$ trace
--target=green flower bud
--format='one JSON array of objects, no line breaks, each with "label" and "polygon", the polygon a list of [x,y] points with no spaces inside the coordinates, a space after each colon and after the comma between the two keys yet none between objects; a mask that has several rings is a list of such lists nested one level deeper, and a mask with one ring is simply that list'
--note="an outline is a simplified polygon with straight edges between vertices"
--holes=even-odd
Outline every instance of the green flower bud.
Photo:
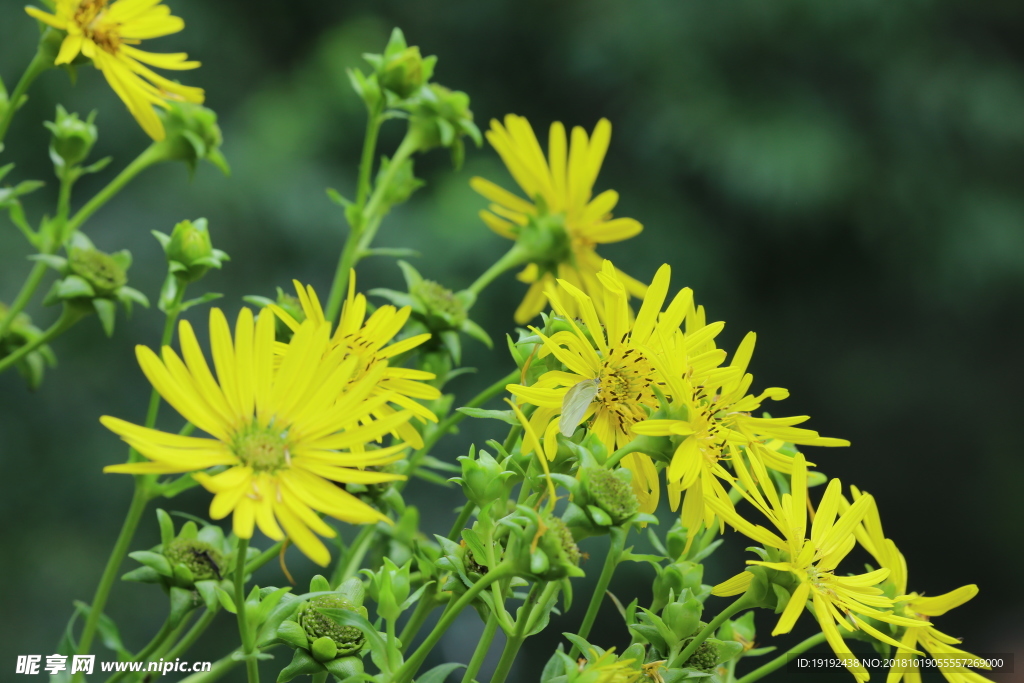
[{"label": "green flower bud", "polygon": [[409,134],[415,139],[418,151],[426,151],[439,146],[451,148],[454,166],[460,167],[464,156],[462,137],[468,135],[478,147],[482,142],[482,136],[473,121],[473,114],[469,108],[470,100],[464,92],[451,90],[434,82],[421,89],[410,107]]},{"label": "green flower bud", "polygon": [[[9,327],[7,332],[0,340],[0,358],[6,357],[25,345],[33,342],[43,335],[43,331],[32,324],[31,319],[27,314],[20,312],[14,318]],[[40,386],[47,366],[52,367],[56,365],[56,357],[49,345],[43,344],[17,362],[15,366],[27,381],[30,389],[34,390]],[[7,305],[0,301],[0,321],[6,317],[9,309]]]},{"label": "green flower bud", "polygon": [[682,595],[684,590],[689,590],[693,595],[702,592],[702,582],[703,566],[697,563],[686,561],[678,561],[658,571],[653,583],[654,600],[651,609],[655,611],[660,610],[677,595]]},{"label": "green flower bud", "polygon": [[446,326],[452,328],[457,328],[467,319],[468,314],[462,300],[458,298],[452,290],[446,288],[434,281],[424,279],[414,285],[410,292],[422,305],[428,316],[436,319],[434,326]]},{"label": "green flower bud", "polygon": [[230,169],[220,150],[222,135],[217,123],[217,116],[215,112],[201,105],[187,102],[168,101],[169,108],[157,112],[162,116],[167,138],[157,144],[166,159],[184,161],[192,172],[200,160],[208,160],[226,175],[230,174]]},{"label": "green flower bud", "polygon": [[52,133],[49,149],[50,156],[54,164],[59,168],[77,165],[87,158],[98,136],[98,131],[93,122],[96,115],[96,111],[91,112],[85,121],[81,120],[76,113],[69,114],[61,105],[57,105],[55,120],[43,123]]},{"label": "green flower bud", "polygon": [[411,585],[410,580],[411,560],[407,562],[400,568],[389,558],[385,557],[383,565],[378,572],[373,573],[368,570],[362,572],[372,580],[368,586],[370,595],[377,604],[377,613],[386,620],[395,620],[408,607],[406,603],[410,594]]},{"label": "green flower bud", "polygon": [[228,256],[222,251],[213,248],[206,218],[200,218],[193,221],[185,220],[175,225],[169,240],[161,239],[167,257],[171,265],[171,270],[177,278],[185,282],[193,282],[201,278],[211,267],[220,268],[223,261],[228,260]]},{"label": "green flower bud", "polygon": [[582,481],[589,498],[595,506],[607,513],[613,525],[621,524],[639,511],[639,502],[628,483],[607,469],[594,467],[582,468],[581,477]]},{"label": "green flower bud", "polygon": [[504,467],[485,451],[481,450],[477,459],[472,458],[476,448],[471,446],[470,455],[457,458],[462,467],[462,477],[451,479],[461,485],[463,492],[467,499],[482,508],[493,501],[507,496],[510,486],[507,481],[513,476],[513,472],[506,472]]},{"label": "green flower bud", "polygon": [[310,642],[314,646],[319,642],[321,643],[319,651],[313,650],[313,656],[324,662],[322,658],[329,648],[320,641],[325,638],[331,641],[335,646],[334,656],[348,656],[359,652],[365,644],[365,636],[361,630],[353,626],[344,626],[318,611],[317,608],[338,608],[356,612],[359,606],[346,596],[337,594],[316,596],[299,608],[296,619],[305,632]]},{"label": "green flower bud", "polygon": [[212,545],[196,539],[180,538],[175,539],[162,550],[172,566],[179,564],[183,565],[190,571],[193,581],[215,579],[220,581],[222,571],[225,565],[222,554]]},{"label": "green flower bud", "polygon": [[695,631],[699,628],[703,605],[691,595],[688,591],[684,591],[679,600],[666,605],[663,611],[662,618],[666,625],[681,639],[695,635]]},{"label": "green flower bud", "polygon": [[422,57],[418,46],[407,46],[403,32],[395,27],[383,55],[366,55],[366,59],[376,67],[379,84],[404,100],[417,92],[431,77],[437,60],[436,56]]}]

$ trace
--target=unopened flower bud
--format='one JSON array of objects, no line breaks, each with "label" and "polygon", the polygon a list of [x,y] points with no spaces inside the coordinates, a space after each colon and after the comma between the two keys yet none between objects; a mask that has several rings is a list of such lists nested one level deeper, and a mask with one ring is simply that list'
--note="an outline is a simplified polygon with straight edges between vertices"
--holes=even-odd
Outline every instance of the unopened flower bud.
[{"label": "unopened flower bud", "polygon": [[166,256],[171,263],[171,269],[178,278],[186,282],[193,282],[201,278],[211,267],[220,268],[223,261],[229,259],[225,253],[213,248],[206,218],[200,218],[193,221],[186,220],[176,224],[165,247]]},{"label": "unopened flower bud", "polygon": [[611,523],[617,525],[622,523],[639,511],[639,503],[629,484],[607,469],[596,467],[583,468],[581,477],[592,504],[605,512],[610,517]]},{"label": "unopened flower bud", "polygon": [[93,123],[96,114],[94,110],[85,121],[81,120],[76,113],[68,113],[61,105],[57,105],[55,120],[43,123],[52,133],[49,150],[51,158],[54,164],[59,167],[67,167],[77,165],[87,158],[98,136],[97,128]]},{"label": "unopened flower bud", "polygon": [[353,626],[343,626],[317,610],[320,608],[334,608],[355,611],[359,608],[349,598],[335,594],[317,596],[311,599],[299,609],[296,619],[305,632],[312,647],[320,642],[319,653],[313,649],[314,657],[322,661],[329,648],[320,640],[325,638],[333,642],[335,646],[334,656],[346,656],[360,652],[365,642],[365,637],[361,630]]},{"label": "unopened flower bud", "polygon": [[163,549],[163,553],[172,565],[182,564],[190,571],[193,581],[216,579],[220,580],[224,561],[220,552],[212,545],[196,539],[184,538],[179,537],[175,539]]},{"label": "unopened flower bud", "polygon": [[505,497],[508,491],[506,483],[513,473],[505,471],[501,464],[485,451],[481,450],[477,459],[473,458],[475,449],[471,447],[470,455],[457,458],[462,468],[462,476],[452,480],[461,485],[463,492],[467,499],[482,508],[494,500]]},{"label": "unopened flower bud", "polygon": [[401,30],[395,27],[383,55],[367,55],[366,57],[376,68],[380,85],[403,99],[407,98],[416,93],[431,77],[437,60],[436,56],[422,57],[418,46],[408,46]]},{"label": "unopened flower bud", "polygon": [[703,605],[686,590],[677,600],[665,606],[662,617],[666,625],[681,639],[692,636],[699,626]]},{"label": "unopened flower bud", "polygon": [[127,284],[128,280],[126,270],[118,258],[94,248],[82,248],[74,247],[70,250],[68,262],[71,272],[83,278],[92,288],[96,296],[110,296],[119,288]]},{"label": "unopened flower bud", "polygon": [[199,160],[207,159],[226,175],[230,173],[230,169],[220,150],[222,135],[217,123],[216,112],[201,105],[182,101],[168,101],[168,109],[160,111],[166,132],[166,138],[159,143],[166,159],[184,161],[193,172]]}]

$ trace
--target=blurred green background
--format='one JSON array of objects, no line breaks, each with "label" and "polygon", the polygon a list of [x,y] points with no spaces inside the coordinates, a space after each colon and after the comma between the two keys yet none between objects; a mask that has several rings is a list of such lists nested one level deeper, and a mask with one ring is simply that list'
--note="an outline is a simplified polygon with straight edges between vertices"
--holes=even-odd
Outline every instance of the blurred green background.
[{"label": "blurred green background", "polygon": [[[204,65],[181,79],[204,88],[223,129],[232,178],[203,165],[191,182],[181,164],[147,172],[90,220],[85,230],[101,250],[132,250],[131,284],[155,299],[166,265],[150,230],[168,231],[179,220],[204,216],[232,263],[204,280],[232,317],[245,293],[270,295],[296,277],[326,294],[344,235],[344,218],[323,192],[328,185],[350,195],[364,124],[363,107],[349,88],[344,69],[362,65],[361,52],[380,52],[393,25],[439,62],[435,80],[470,94],[479,126],[510,112],[527,115],[544,142],[551,120],[591,128],[603,116],[614,123],[611,147],[596,189],[619,190],[618,216],[633,216],[646,226],[640,237],[601,250],[631,275],[648,280],[663,261],[673,266],[673,289],[691,285],[712,319],[729,321],[721,340],[729,350],[751,329],[759,334],[752,369],[756,387],[785,386],[793,396],[772,412],[812,415],[811,428],[853,441],[852,449],[809,449],[808,456],[827,472],[876,495],[887,530],[908,558],[912,589],[933,595],[976,582],[981,595],[937,623],[976,653],[1024,652],[1021,589],[1024,463],[1020,451],[1024,258],[1024,5],[1015,0],[675,1],[362,1],[172,0],[171,8],[188,23],[184,33],[145,44],[154,51],[186,51]],[[163,318],[153,309],[139,310],[108,341],[92,318],[55,343],[60,365],[33,394],[14,372],[0,377],[0,614],[0,679],[11,680],[16,654],[53,652],[74,599],[89,600],[130,498],[130,479],[101,473],[101,466],[123,460],[125,448],[96,418],[105,413],[141,422],[149,390],[133,358],[134,344],[156,345]],[[454,174],[443,151],[417,160],[417,174],[429,184],[387,219],[378,243],[419,249],[421,273],[456,289],[467,285],[508,247],[475,216],[486,203],[467,186],[474,174],[513,186],[493,151],[469,149],[464,170]],[[56,191],[41,123],[60,103],[83,114],[99,108],[100,141],[92,157],[115,156],[111,170],[78,183],[76,207],[144,147],[146,138],[96,70],[85,67],[74,88],[59,70],[44,74],[16,119],[1,161],[18,161],[13,179],[44,178],[49,184],[26,202],[34,219],[52,209]],[[108,607],[130,647],[141,648],[166,615],[164,597],[153,587],[120,583]],[[17,1],[0,0],[0,73],[10,88],[31,56],[37,31]],[[513,329],[511,313],[526,289],[509,274],[488,289],[473,314],[497,341]],[[480,370],[449,385],[463,401],[512,367],[506,355],[467,341],[466,362]],[[29,268],[27,246],[13,227],[0,230],[0,300],[11,301]],[[424,486],[411,487],[428,532],[449,528],[456,502]],[[590,540],[582,548],[591,553],[572,614],[552,625],[550,634],[576,628],[602,560],[604,540]],[[460,619],[432,660],[468,661],[479,626],[475,616]],[[640,565],[624,565],[611,589],[624,602],[648,595],[652,572]],[[529,640],[513,674],[517,681],[535,680],[557,637]],[[448,461],[493,435],[488,423],[471,423],[434,452]],[[402,283],[394,261],[380,257],[359,267],[359,289]],[[739,571],[744,541],[733,534],[704,579],[712,584]],[[608,603],[592,641],[621,649],[629,642],[622,621]],[[236,638],[233,621],[221,616],[219,632],[193,650],[192,659],[217,659]],[[194,490],[162,506],[205,515],[209,494]],[[136,550],[159,542],[151,513],[137,537]],[[313,569],[295,552],[288,561],[302,589]],[[390,154],[404,126],[385,127],[381,152]],[[28,310],[42,327],[57,316],[37,303]],[[767,643],[774,617],[758,614],[759,642]],[[256,577],[263,585],[284,583],[273,564]],[[205,337],[206,310],[190,312]],[[795,639],[813,632],[804,615]],[[710,598],[712,613],[726,601]]]}]

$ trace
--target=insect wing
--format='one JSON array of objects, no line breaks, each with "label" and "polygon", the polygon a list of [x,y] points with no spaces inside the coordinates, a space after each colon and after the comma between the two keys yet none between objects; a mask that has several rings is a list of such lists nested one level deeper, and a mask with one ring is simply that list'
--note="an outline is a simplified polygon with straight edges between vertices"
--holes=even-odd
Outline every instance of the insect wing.
[{"label": "insect wing", "polygon": [[559,431],[566,437],[570,437],[582,420],[589,406],[596,396],[599,389],[599,379],[589,379],[580,382],[570,388],[563,397],[562,408],[559,425]]}]

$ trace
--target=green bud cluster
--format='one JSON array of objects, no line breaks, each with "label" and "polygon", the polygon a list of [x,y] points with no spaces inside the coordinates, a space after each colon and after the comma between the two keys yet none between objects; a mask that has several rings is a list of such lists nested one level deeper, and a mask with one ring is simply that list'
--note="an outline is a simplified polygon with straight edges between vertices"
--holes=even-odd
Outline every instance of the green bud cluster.
[{"label": "green bud cluster", "polygon": [[87,158],[98,137],[98,129],[94,123],[96,112],[91,112],[86,120],[81,120],[76,113],[68,113],[61,105],[57,105],[55,120],[51,122],[47,121],[43,123],[52,133],[49,151],[51,159],[56,167],[61,168],[71,167],[79,164]]},{"label": "green bud cluster", "polygon": [[637,513],[639,509],[639,503],[630,485],[625,481],[607,469],[596,467],[582,469],[582,476],[584,485],[595,505],[604,511],[610,518],[612,524],[620,524]]},{"label": "green bud cluster", "polygon": [[477,453],[475,446],[471,446],[469,455],[457,457],[462,469],[462,476],[449,480],[460,485],[467,499],[481,508],[496,500],[507,498],[513,484],[510,479],[514,477],[514,473],[509,471],[486,451],[482,450]]},{"label": "green bud cluster", "polygon": [[168,108],[159,110],[167,134],[164,140],[156,144],[165,159],[184,161],[192,173],[200,160],[207,160],[226,175],[230,175],[230,168],[220,149],[223,140],[215,112],[201,105],[188,102],[168,100]]},{"label": "green bud cluster", "polygon": [[[23,346],[34,342],[43,336],[43,331],[33,325],[31,319],[27,314],[20,312],[15,316],[6,333],[0,340],[0,359],[13,353]],[[47,366],[52,367],[56,365],[56,357],[49,345],[43,344],[24,356],[15,366],[26,380],[30,389],[34,390],[40,386]],[[0,301],[0,321],[6,317],[9,309],[7,305]]]}]

